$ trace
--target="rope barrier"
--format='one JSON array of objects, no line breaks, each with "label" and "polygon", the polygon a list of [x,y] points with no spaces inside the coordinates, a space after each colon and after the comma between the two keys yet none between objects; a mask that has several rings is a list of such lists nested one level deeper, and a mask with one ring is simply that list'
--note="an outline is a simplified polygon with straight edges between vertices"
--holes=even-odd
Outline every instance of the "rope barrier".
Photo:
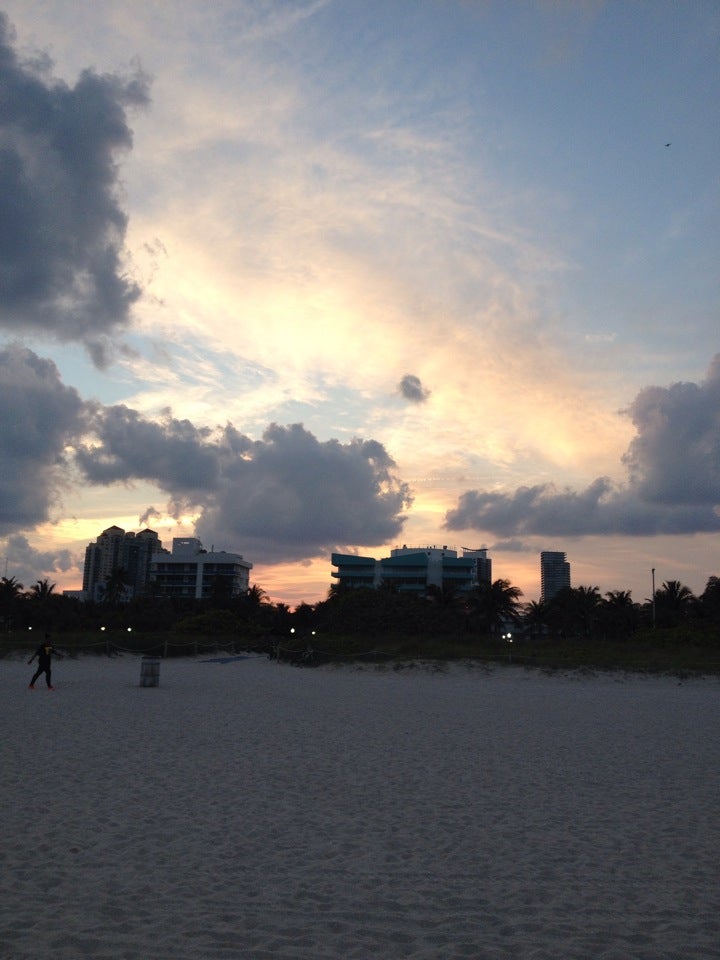
[{"label": "rope barrier", "polygon": [[[174,652],[179,648],[185,650],[192,647],[198,652],[216,651],[223,652],[234,652],[238,646],[237,642],[200,641],[191,639],[179,641],[175,638],[160,641],[149,645],[128,646],[107,637],[98,641],[71,642],[65,645],[58,643],[58,647],[69,654],[86,652],[103,649],[110,655],[119,653],[143,655],[164,652],[170,649]],[[11,643],[13,647],[25,649],[28,645],[25,641]],[[5,642],[0,637],[0,645],[5,646]]]}]

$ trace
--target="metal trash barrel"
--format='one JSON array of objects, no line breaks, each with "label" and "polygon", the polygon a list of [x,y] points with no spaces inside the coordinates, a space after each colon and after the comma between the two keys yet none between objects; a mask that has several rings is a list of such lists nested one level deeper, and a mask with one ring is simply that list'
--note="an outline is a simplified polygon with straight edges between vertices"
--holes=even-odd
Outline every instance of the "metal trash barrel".
[{"label": "metal trash barrel", "polygon": [[160,657],[143,656],[141,662],[140,687],[155,687],[159,686],[160,669]]}]

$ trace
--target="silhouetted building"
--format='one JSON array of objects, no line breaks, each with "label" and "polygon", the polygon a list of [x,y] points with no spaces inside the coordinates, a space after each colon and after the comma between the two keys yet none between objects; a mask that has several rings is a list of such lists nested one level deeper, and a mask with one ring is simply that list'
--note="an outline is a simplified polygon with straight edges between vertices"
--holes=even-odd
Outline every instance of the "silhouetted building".
[{"label": "silhouetted building", "polygon": [[164,550],[156,532],[146,528],[137,534],[125,531],[120,527],[113,525],[102,532],[94,543],[90,543],[86,548],[83,574],[83,596],[86,601],[101,601],[104,595],[106,581],[115,570],[122,568],[125,574],[126,586],[122,599],[126,600],[143,594],[148,586],[151,559],[156,554]]},{"label": "silhouetted building", "polygon": [[404,547],[392,549],[390,557],[379,559],[334,553],[331,557],[332,566],[337,567],[331,574],[339,586],[376,588],[381,585],[389,585],[401,592],[424,595],[431,586],[440,589],[455,589],[460,592],[467,591],[477,584],[478,557],[474,555],[477,551],[468,551],[472,555],[457,557],[457,551],[443,547]]},{"label": "silhouetted building", "polygon": [[253,565],[238,554],[221,551],[208,551],[203,548],[201,541],[195,538],[173,538],[172,555],[166,551],[153,557],[150,567],[151,588],[155,596],[174,596],[200,599],[215,596],[236,596],[246,594],[249,587],[249,573]]},{"label": "silhouetted building", "polygon": [[463,548],[463,558],[471,558],[475,560],[476,568],[475,578],[478,583],[492,583],[492,559],[487,557],[487,548]]},{"label": "silhouetted building", "polygon": [[541,565],[541,601],[548,601],[561,590],[571,586],[570,573],[570,564],[566,561],[566,552],[552,551],[544,551],[540,553]]}]

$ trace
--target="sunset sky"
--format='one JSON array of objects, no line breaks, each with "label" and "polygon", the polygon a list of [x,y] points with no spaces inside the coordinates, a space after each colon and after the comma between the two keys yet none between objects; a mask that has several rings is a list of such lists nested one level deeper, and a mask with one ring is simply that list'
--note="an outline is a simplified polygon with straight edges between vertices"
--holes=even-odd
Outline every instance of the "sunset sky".
[{"label": "sunset sky", "polygon": [[215,2],[0,0],[0,511],[0,573],[30,584],[46,576],[60,589],[80,588],[85,546],[109,525],[155,529],[168,548],[174,536],[198,535],[206,547],[238,552],[255,565],[250,576],[276,602],[314,602],[328,595],[332,550],[384,557],[395,546],[488,547],[494,572],[538,599],[540,550],[566,550],[574,585],[630,590],[639,602],[650,596],[651,580],[679,579],[698,594],[720,569],[720,8],[715,0],[612,2],[544,0],[222,0]]}]

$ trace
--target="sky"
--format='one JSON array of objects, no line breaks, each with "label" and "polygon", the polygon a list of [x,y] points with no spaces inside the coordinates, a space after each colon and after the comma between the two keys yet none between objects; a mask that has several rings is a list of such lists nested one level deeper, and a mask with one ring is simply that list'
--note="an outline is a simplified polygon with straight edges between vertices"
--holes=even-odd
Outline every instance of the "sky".
[{"label": "sky", "polygon": [[572,584],[630,591],[640,603],[662,582],[676,578],[701,594],[709,576],[720,574],[720,109],[720,8],[714,0],[608,2],[549,0],[180,0],[171,4],[115,0],[0,0],[0,563],[27,587],[45,577],[62,589],[80,589],[85,546],[109,526],[156,530],[168,549],[174,536],[198,536],[206,547],[237,552],[253,563],[251,578],[275,603],[313,603],[328,596],[332,551],[382,557],[398,546],[486,547],[499,576],[522,588],[526,602],[539,597],[539,551],[564,550],[571,564]]}]

